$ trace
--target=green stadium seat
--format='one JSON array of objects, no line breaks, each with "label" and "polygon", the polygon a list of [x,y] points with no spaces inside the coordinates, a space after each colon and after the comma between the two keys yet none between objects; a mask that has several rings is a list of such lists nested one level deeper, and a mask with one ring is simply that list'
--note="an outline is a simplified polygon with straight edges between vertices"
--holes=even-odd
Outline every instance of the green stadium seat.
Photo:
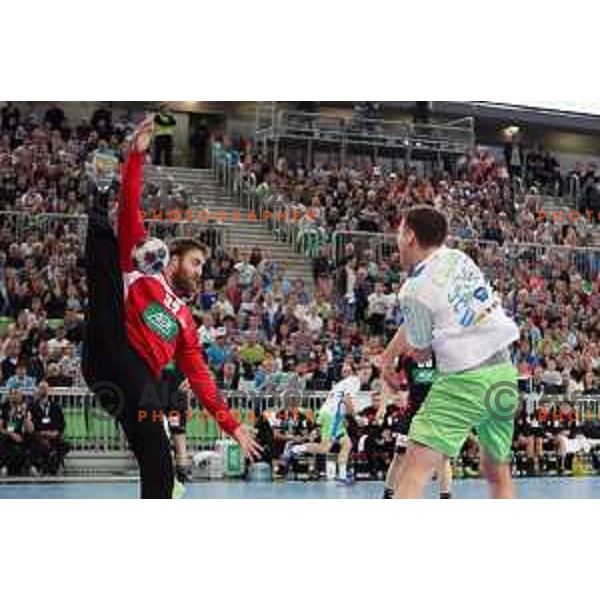
[{"label": "green stadium seat", "polygon": [[50,327],[55,330],[59,327],[65,326],[64,325],[64,319],[48,319],[47,322]]},{"label": "green stadium seat", "polygon": [[15,320],[9,317],[0,317],[0,333],[4,333],[7,330],[9,326],[15,323]]}]

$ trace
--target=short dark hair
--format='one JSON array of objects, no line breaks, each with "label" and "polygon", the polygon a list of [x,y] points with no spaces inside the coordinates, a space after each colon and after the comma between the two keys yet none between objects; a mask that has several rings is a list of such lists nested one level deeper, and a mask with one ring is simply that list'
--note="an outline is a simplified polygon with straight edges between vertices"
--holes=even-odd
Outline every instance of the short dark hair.
[{"label": "short dark hair", "polygon": [[183,257],[190,252],[195,250],[200,252],[208,259],[210,255],[210,249],[206,244],[199,240],[192,238],[179,238],[172,241],[169,245],[169,249],[171,257]]},{"label": "short dark hair", "polygon": [[413,231],[420,246],[426,249],[442,246],[445,242],[448,236],[449,230],[448,220],[442,212],[431,206],[421,205],[412,208],[405,212],[403,216],[404,226]]}]

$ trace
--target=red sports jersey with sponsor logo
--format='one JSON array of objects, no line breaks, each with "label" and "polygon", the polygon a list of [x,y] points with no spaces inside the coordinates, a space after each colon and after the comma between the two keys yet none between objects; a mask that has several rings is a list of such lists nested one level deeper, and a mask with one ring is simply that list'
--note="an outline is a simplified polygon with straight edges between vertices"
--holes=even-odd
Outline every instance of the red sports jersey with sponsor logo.
[{"label": "red sports jersey with sponsor logo", "polygon": [[224,431],[231,434],[237,429],[238,425],[230,413],[200,352],[197,332],[190,310],[169,285],[163,275],[149,276],[135,270],[132,255],[134,248],[148,236],[143,224],[139,204],[142,193],[142,172],[145,156],[135,151],[131,151],[123,170],[121,203],[118,220],[118,235],[120,259],[125,289],[125,303],[126,323],[129,341],[132,346],[146,362],[154,376],[159,379],[164,368],[175,360],[179,369],[189,380],[191,389],[202,401],[204,405],[215,418]]}]

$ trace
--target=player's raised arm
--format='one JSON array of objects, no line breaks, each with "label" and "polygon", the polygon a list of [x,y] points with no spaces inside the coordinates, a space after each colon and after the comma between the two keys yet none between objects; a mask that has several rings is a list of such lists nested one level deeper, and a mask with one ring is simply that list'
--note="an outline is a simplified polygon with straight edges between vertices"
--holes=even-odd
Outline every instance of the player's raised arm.
[{"label": "player's raised arm", "polygon": [[118,235],[120,264],[123,271],[128,272],[133,270],[132,252],[135,247],[148,236],[141,217],[140,204],[143,183],[142,176],[146,154],[151,142],[153,130],[153,124],[151,119],[145,119],[135,131],[132,146],[122,171],[122,187],[118,218]]}]

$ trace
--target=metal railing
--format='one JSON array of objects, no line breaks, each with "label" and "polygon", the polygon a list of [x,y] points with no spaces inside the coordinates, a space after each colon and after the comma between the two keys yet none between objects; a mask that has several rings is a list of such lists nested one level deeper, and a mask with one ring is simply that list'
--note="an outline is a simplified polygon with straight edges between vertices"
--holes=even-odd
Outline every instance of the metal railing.
[{"label": "metal railing", "polygon": [[[66,425],[64,439],[69,443],[71,451],[91,456],[101,456],[107,453],[129,453],[128,443],[120,427],[115,420],[106,413],[92,393],[86,388],[54,388],[50,393],[50,399],[62,409]],[[282,393],[265,394],[251,391],[235,391],[225,392],[228,405],[236,419],[252,429],[263,419],[269,422],[288,409],[287,418],[294,418],[295,410],[301,410],[309,422],[316,423],[318,412],[326,400],[328,392],[314,392],[310,393],[290,390]],[[214,449],[216,443],[227,438],[214,420],[203,408],[195,406],[188,411],[188,423],[186,433],[188,451],[192,453]],[[573,396],[566,390],[553,396],[533,391],[533,378],[522,378],[521,405],[528,416],[537,416],[539,410],[559,407],[564,402],[579,403],[578,406],[594,407],[597,414],[599,398],[588,398],[577,393]],[[291,398],[297,401],[297,408],[290,408]],[[0,399],[5,396],[6,390],[0,388]],[[153,418],[164,420],[159,411]]]},{"label": "metal railing", "polygon": [[[128,443],[121,429],[113,418],[108,415],[100,405],[96,397],[86,388],[54,388],[50,393],[51,400],[61,407],[65,418],[65,439],[69,444],[72,451],[94,454],[109,452],[128,452]],[[261,418],[266,419],[285,409],[288,401],[292,396],[300,400],[300,406],[312,420],[326,399],[326,393],[306,393],[290,391],[279,394],[263,394],[252,392],[234,391],[226,393],[227,402],[235,417],[252,428]],[[195,406],[188,413],[187,445],[190,452],[196,452],[213,448],[216,442],[226,437],[219,428],[216,421],[202,408]],[[7,393],[6,389],[0,389],[0,398],[4,398]]]},{"label": "metal railing", "polygon": [[354,146],[389,147],[425,149],[447,153],[460,153],[474,147],[475,143],[474,119],[468,118],[448,123],[416,124],[406,120],[367,119],[356,115],[350,117],[324,113],[307,113],[285,110],[272,110],[257,120],[256,139],[296,140],[333,143],[341,145]]},{"label": "metal railing", "polygon": [[246,177],[241,165],[227,157],[227,153],[220,148],[213,148],[212,158],[212,167],[215,180],[221,184],[230,197],[234,199],[240,207],[245,209],[248,213],[253,212],[259,222],[263,223],[278,241],[288,245],[292,251],[313,258],[317,253],[321,243],[327,238],[327,233],[314,222],[309,209],[303,205],[293,203],[282,193],[277,190],[257,187],[255,181]]},{"label": "metal railing", "polygon": [[[12,240],[19,244],[27,240],[42,241],[50,234],[60,237],[68,235],[74,236],[81,242],[85,241],[87,230],[87,215],[69,215],[49,213],[37,214],[32,214],[15,211],[1,211],[0,216],[0,230],[9,229]],[[209,221],[203,222],[198,210],[191,210],[192,218],[187,218],[185,211],[179,211],[179,217],[166,211],[161,210],[158,214],[144,220],[149,235],[166,239],[174,237],[191,237],[200,239],[209,246],[212,250],[229,245],[229,229],[221,223]]]},{"label": "metal railing", "polygon": [[43,241],[50,233],[56,236],[73,235],[80,239],[84,238],[87,221],[86,215],[68,215],[57,213],[42,213],[34,214],[17,211],[1,211],[0,216],[0,230],[9,229],[15,242],[19,244],[28,240]]}]

